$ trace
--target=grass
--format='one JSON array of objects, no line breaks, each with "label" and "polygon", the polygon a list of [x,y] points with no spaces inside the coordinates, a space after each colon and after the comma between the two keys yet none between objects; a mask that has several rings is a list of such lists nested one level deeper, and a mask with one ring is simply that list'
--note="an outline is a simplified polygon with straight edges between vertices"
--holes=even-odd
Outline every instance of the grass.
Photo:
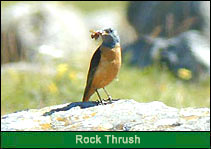
[{"label": "grass", "polygon": [[[54,2],[44,2],[47,3],[54,3],[65,6],[71,5],[69,6],[74,6],[80,10],[84,13],[90,12],[102,9],[115,8],[119,7],[122,8],[126,8],[129,2],[127,1],[72,1],[66,2],[68,1],[63,1],[59,2],[58,1]],[[4,8],[15,4],[24,3],[38,4],[42,2],[31,2],[15,1],[2,1],[1,3],[1,7]]]},{"label": "grass", "polygon": [[[57,72],[53,75],[39,73],[25,72],[19,72],[11,69],[2,73],[1,78],[1,111],[2,115],[20,110],[32,108],[39,108],[51,105],[60,104],[71,102],[81,101],[86,80],[87,69],[88,65],[83,65],[82,67],[78,67],[70,63],[57,64],[53,69]],[[107,91],[111,94],[113,98],[130,99],[134,99],[140,102],[161,101],[170,106],[179,108],[184,107],[210,107],[210,78],[197,83],[189,83],[176,79],[168,70],[155,66],[141,70],[137,68],[123,65],[117,79],[114,80],[111,84],[107,86]],[[102,90],[100,90],[102,97],[106,99],[106,96]],[[91,100],[97,100],[97,96],[96,94],[92,96]]]},{"label": "grass", "polygon": [[[70,102],[81,101],[84,90],[90,57],[79,61],[65,62],[58,62],[52,66],[47,65],[57,72],[51,75],[43,73],[23,72],[17,71],[13,69],[1,73],[1,113],[2,115],[20,110],[34,108],[39,108],[51,105],[67,103]],[[132,98],[140,102],[161,101],[170,106],[179,108],[184,107],[210,107],[210,77],[202,81],[189,83],[177,79],[167,70],[155,65],[142,70],[135,67],[131,67],[125,64],[123,65],[117,79],[107,86],[107,91],[111,94],[113,98],[130,99]],[[128,2],[105,2],[55,2],[65,5],[73,5],[78,8],[84,13],[106,8],[123,7],[127,6]],[[22,2],[1,2],[1,8],[7,7]],[[106,96],[102,90],[99,91],[104,99]],[[91,100],[97,100],[97,95],[93,95]]]}]

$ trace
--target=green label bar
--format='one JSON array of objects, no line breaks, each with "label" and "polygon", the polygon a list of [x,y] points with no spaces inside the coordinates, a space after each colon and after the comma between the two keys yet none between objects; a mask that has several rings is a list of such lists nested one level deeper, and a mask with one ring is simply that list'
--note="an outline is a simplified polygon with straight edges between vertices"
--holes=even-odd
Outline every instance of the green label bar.
[{"label": "green label bar", "polygon": [[1,148],[210,148],[210,132],[1,132]]}]

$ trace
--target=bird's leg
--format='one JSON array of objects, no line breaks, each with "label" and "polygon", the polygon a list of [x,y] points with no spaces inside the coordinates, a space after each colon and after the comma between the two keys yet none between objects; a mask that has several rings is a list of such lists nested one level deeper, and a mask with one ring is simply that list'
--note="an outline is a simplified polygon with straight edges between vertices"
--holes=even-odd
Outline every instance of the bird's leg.
[{"label": "bird's leg", "polygon": [[105,92],[108,97],[108,99],[111,103],[112,102],[112,98],[108,93],[105,88],[106,87],[103,88]]},{"label": "bird's leg", "polygon": [[103,104],[102,100],[99,93],[97,89],[95,90],[97,94],[101,104]]}]

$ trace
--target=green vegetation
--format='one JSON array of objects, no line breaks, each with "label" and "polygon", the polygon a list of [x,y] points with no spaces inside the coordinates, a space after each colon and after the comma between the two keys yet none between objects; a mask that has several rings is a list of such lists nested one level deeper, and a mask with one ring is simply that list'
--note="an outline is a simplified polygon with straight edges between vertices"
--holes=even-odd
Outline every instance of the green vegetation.
[{"label": "green vegetation", "polygon": [[[19,72],[11,69],[2,73],[1,80],[1,110],[2,114],[10,113],[19,110],[34,108],[39,108],[51,105],[60,104],[71,102],[81,101],[86,80],[87,70],[88,65],[81,67],[77,67],[72,64],[62,63],[55,66],[56,73],[53,75],[28,72]],[[210,107],[210,78],[197,83],[188,83],[177,79],[167,70],[154,66],[142,70],[123,65],[118,77],[118,79],[114,80],[111,84],[107,86],[107,89],[113,98],[131,99],[132,98],[140,102],[161,101],[170,106],[177,107],[186,107],[190,106],[195,107]],[[100,90],[102,97],[107,98],[103,90]],[[98,100],[97,95],[93,95],[91,99],[94,100]]]},{"label": "green vegetation", "polygon": [[[50,3],[56,3],[56,4],[68,6],[69,5],[74,6],[79,9],[83,12],[89,12],[97,10],[106,8],[106,9],[110,8],[114,8],[118,7],[123,8],[127,7],[128,2],[126,1],[68,1],[70,2],[64,1],[60,1],[62,2],[56,1],[58,2],[47,2]],[[23,2],[24,1],[4,1],[0,3],[2,8],[19,3],[23,3]],[[31,3],[36,4],[43,3],[41,2],[34,2],[30,1],[32,2],[24,2],[24,3]]]},{"label": "green vegetation", "polygon": [[[27,72],[22,72],[10,69],[1,73],[1,113],[2,115],[20,110],[35,108],[39,108],[52,105],[72,102],[81,101],[86,80],[86,78],[90,57],[87,57],[87,59],[68,62],[57,62],[54,66],[47,65],[56,71],[54,74],[48,74],[41,72],[34,73],[29,71]],[[210,107],[210,77],[200,82],[187,82],[179,80],[172,75],[171,72],[156,65],[142,70],[137,68],[128,66],[124,64],[121,69],[118,78],[106,87],[108,92],[111,94],[114,99],[118,98],[125,99],[134,99],[141,102],[161,101],[170,106],[177,107]],[[114,7],[126,7],[128,2],[52,2],[67,5],[74,5],[85,13],[99,9]],[[1,2],[1,8],[6,7],[15,3],[21,3],[21,1],[17,2],[5,2]],[[103,90],[100,90],[102,97],[107,98]],[[92,95],[91,100],[97,100],[97,95]],[[189,73],[184,70],[180,73]],[[40,3],[38,2],[27,2],[30,3]]]}]

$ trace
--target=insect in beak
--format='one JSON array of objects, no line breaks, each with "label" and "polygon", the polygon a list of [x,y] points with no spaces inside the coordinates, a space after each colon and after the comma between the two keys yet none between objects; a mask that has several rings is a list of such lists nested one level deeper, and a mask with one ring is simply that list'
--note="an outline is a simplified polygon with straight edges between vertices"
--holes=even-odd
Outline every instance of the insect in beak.
[{"label": "insect in beak", "polygon": [[91,34],[91,37],[92,39],[95,38],[95,40],[99,38],[99,35],[101,35],[101,31],[98,31],[90,30]]},{"label": "insect in beak", "polygon": [[109,35],[106,31],[102,30],[96,30],[98,31],[90,30],[91,34],[92,32],[91,37],[92,39],[95,38],[95,40],[98,39],[100,35],[102,35],[100,36]]}]

